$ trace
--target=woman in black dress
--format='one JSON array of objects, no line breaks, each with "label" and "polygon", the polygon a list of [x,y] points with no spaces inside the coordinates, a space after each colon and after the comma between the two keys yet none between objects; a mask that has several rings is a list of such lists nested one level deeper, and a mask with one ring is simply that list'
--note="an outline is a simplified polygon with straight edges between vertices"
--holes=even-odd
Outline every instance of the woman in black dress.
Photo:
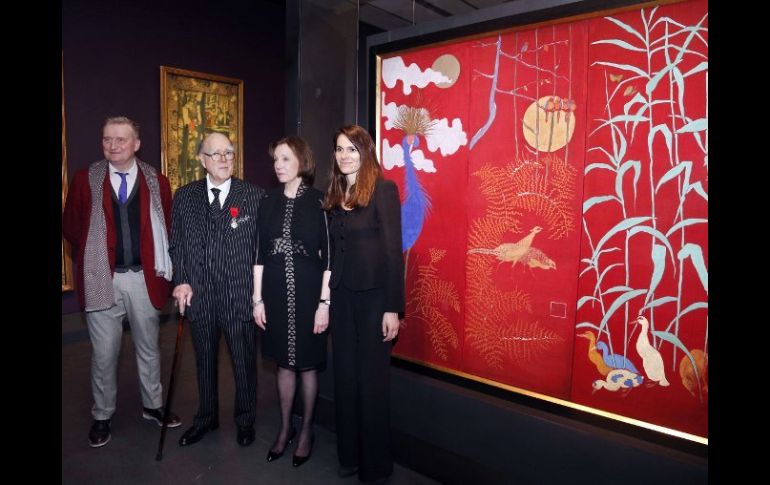
[{"label": "woman in black dress", "polygon": [[398,313],[404,312],[404,266],[401,249],[400,203],[397,186],[392,182],[383,178],[371,136],[361,126],[352,125],[339,128],[334,138],[335,161],[331,183],[324,202],[324,208],[331,211],[330,231],[332,251],[330,280],[337,438],[340,477],[355,474],[364,482],[384,480],[391,475],[393,468],[390,440],[389,378],[392,341],[398,334],[399,324]]},{"label": "woman in black dress", "polygon": [[254,270],[254,320],[262,330],[262,354],[278,363],[277,386],[281,411],[281,429],[267,456],[267,461],[272,461],[283,455],[285,448],[294,438],[295,431],[290,425],[298,372],[301,379],[304,412],[302,425],[293,459],[293,466],[299,466],[309,458],[313,442],[312,420],[318,386],[317,371],[325,369],[326,360],[326,331],[329,320],[329,292],[328,283],[330,275],[328,262],[329,244],[327,218],[321,207],[323,194],[312,187],[315,167],[310,148],[304,140],[291,135],[271,144],[269,152],[274,161],[276,175],[282,186],[268,193],[261,202],[258,216],[259,230],[258,258]]}]

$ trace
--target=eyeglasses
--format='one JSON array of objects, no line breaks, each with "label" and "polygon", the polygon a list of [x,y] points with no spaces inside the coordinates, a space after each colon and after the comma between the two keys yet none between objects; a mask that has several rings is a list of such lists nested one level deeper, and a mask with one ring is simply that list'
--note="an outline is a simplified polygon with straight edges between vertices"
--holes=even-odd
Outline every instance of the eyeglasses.
[{"label": "eyeglasses", "polygon": [[228,161],[234,160],[235,156],[235,151],[227,151],[223,153],[216,152],[211,154],[203,152],[203,154],[211,158],[215,162],[221,162],[223,158]]},{"label": "eyeglasses", "polygon": [[123,146],[127,144],[129,140],[128,138],[120,137],[109,137],[105,136],[104,138],[103,136],[102,142],[104,146],[111,146],[113,143],[118,146]]},{"label": "eyeglasses", "polygon": [[353,146],[348,147],[344,147],[338,146],[334,149],[336,154],[341,154],[346,153],[351,155],[357,152],[357,148]]}]

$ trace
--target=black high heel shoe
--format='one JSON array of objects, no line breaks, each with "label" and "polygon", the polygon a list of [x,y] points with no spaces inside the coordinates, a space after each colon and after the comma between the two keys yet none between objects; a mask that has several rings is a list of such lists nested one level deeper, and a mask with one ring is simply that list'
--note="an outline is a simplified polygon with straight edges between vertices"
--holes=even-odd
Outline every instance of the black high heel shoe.
[{"label": "black high heel shoe", "polygon": [[305,463],[309,459],[311,455],[314,442],[314,435],[311,438],[311,446],[310,450],[306,456],[299,456],[295,454],[292,457],[292,467],[298,467]]},{"label": "black high heel shoe", "polygon": [[296,434],[296,429],[292,428],[290,435],[284,449],[280,452],[269,451],[266,458],[267,462],[270,462],[276,460],[281,457],[284,453],[287,446],[291,444]]}]

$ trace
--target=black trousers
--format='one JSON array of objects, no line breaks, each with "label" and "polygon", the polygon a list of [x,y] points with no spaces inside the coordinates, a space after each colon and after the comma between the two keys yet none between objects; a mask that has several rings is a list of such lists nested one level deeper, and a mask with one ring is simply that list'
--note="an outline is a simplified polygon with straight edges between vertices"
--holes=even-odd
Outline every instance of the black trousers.
[{"label": "black trousers", "polygon": [[384,293],[382,289],[352,291],[341,286],[332,290],[330,308],[335,386],[335,402],[338,454],[342,466],[359,466],[359,478],[363,481],[372,481],[392,475],[393,467],[390,439],[390,354],[393,342],[383,342],[382,319],[384,312]]},{"label": "black trousers", "polygon": [[238,426],[253,426],[256,416],[256,388],[257,384],[256,367],[256,325],[251,321],[222,322],[215,318],[211,319],[198,319],[190,324],[192,340],[196,356],[197,379],[199,396],[199,408],[193,423],[199,426],[208,426],[214,421],[218,421],[218,353],[220,337],[224,333],[226,343],[230,352],[236,391],[234,409],[234,420]]}]

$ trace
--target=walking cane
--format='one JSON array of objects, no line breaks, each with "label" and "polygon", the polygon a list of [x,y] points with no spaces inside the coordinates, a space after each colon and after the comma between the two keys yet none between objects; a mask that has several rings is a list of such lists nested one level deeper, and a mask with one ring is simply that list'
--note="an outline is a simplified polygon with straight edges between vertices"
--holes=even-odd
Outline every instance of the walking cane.
[{"label": "walking cane", "polygon": [[177,365],[181,339],[182,339],[183,329],[184,313],[180,313],[180,317],[178,322],[175,349],[172,364],[171,373],[167,395],[162,427],[158,448],[156,456],[156,461],[160,461],[162,458],[162,452],[168,425],[168,418],[172,402],[174,386],[174,378]]}]

